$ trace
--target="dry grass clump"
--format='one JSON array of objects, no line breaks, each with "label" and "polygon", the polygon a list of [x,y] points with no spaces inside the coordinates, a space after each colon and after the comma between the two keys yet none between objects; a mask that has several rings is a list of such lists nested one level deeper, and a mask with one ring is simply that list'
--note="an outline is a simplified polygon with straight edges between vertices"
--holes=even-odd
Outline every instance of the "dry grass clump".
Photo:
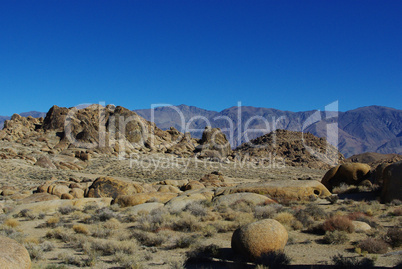
[{"label": "dry grass clump", "polygon": [[274,219],[281,223],[283,225],[288,226],[290,227],[292,223],[295,219],[295,218],[291,213],[287,212],[280,212],[282,213],[278,213]]},{"label": "dry grass clump", "polygon": [[323,240],[326,244],[343,244],[349,241],[349,237],[347,232],[334,230],[335,231],[330,232],[326,232],[324,237]]},{"label": "dry grass clump", "polygon": [[121,224],[119,220],[115,218],[110,218],[112,219],[107,220],[103,225],[104,228],[114,230],[118,230],[121,226]]},{"label": "dry grass clump", "polygon": [[202,229],[202,225],[200,223],[199,219],[193,215],[187,212],[182,212],[175,220],[171,225],[171,228],[176,231],[187,232],[194,232],[199,231]]},{"label": "dry grass clump", "polygon": [[110,230],[112,229],[107,228],[100,224],[96,224],[98,225],[93,226],[91,235],[96,238],[109,238],[114,230]]},{"label": "dry grass clump", "polygon": [[51,239],[59,239],[65,241],[65,240],[68,236],[68,235],[61,227],[57,227],[57,228],[49,230],[46,234],[45,237]]},{"label": "dry grass clump", "polygon": [[354,226],[351,220],[345,216],[332,216],[323,223],[322,227],[324,231],[327,231],[332,232],[336,230],[341,231],[345,231],[349,233],[355,232],[354,231]]},{"label": "dry grass clump", "polygon": [[56,227],[60,222],[60,217],[56,216],[53,216],[49,218],[46,222],[46,226],[52,228]]},{"label": "dry grass clump", "polygon": [[334,188],[333,187],[332,193],[335,194],[340,194],[354,192],[357,190],[356,186],[348,185],[344,183],[341,183],[340,185]]},{"label": "dry grass clump", "polygon": [[235,223],[230,221],[220,220],[221,221],[217,221],[210,224],[214,227],[215,227],[217,232],[220,233],[232,232],[238,228],[238,225]]},{"label": "dry grass clump", "polygon": [[135,253],[135,252],[138,248],[137,244],[133,241],[132,240],[128,241],[121,241],[105,240],[99,239],[94,241],[93,241],[91,245],[91,249],[96,251],[100,253],[102,256],[106,256],[114,254],[118,252],[120,252],[131,255]]},{"label": "dry grass clump", "polygon": [[11,228],[15,228],[19,226],[20,226],[20,222],[17,220],[12,218],[8,218],[10,219],[6,219],[4,222],[4,225]]},{"label": "dry grass clump", "polygon": [[380,239],[371,238],[367,238],[359,243],[358,247],[363,251],[367,251],[368,253],[383,254],[387,252],[389,247],[389,246],[384,240]]},{"label": "dry grass clump", "polygon": [[77,224],[72,227],[73,231],[80,234],[88,235],[89,233],[89,231],[86,225],[81,224]]}]

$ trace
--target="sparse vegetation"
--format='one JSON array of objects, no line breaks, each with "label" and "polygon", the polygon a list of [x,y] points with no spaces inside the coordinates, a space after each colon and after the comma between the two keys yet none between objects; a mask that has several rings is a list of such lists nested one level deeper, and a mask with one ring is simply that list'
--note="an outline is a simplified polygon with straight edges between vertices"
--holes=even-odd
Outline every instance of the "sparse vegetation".
[{"label": "sparse vegetation", "polygon": [[359,249],[360,247],[362,251],[366,251],[369,253],[379,254],[383,254],[387,252],[389,247],[389,246],[385,241],[381,239],[371,238],[367,238],[359,243]]},{"label": "sparse vegetation", "polygon": [[349,233],[355,232],[354,231],[354,226],[351,220],[345,216],[341,216],[337,215],[331,217],[324,222],[322,227],[324,231],[327,231],[332,232],[336,230],[339,231],[345,231]]}]

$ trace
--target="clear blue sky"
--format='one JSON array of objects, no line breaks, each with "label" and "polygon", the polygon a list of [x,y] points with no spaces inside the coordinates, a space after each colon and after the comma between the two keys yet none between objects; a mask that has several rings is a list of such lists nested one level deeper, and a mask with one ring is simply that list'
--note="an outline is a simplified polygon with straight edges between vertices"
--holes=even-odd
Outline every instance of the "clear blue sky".
[{"label": "clear blue sky", "polygon": [[132,109],[147,108],[153,103],[187,104],[218,111],[236,105],[239,100],[244,105],[276,108],[293,111],[312,110],[337,100],[342,111],[369,105],[380,105],[402,109],[402,1],[395,0],[381,1],[362,0],[358,1],[299,1],[229,1],[215,0],[155,1],[51,0],[19,1],[5,0],[0,2],[0,85],[2,101],[0,108],[0,115],[9,115],[30,110],[47,111],[52,105],[67,106],[103,101]]}]

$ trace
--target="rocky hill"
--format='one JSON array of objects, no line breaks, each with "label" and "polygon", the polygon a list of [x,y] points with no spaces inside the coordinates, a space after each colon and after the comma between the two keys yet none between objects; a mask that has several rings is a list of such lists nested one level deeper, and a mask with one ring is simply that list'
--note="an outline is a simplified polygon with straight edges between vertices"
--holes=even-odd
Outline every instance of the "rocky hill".
[{"label": "rocky hill", "polygon": [[264,160],[270,164],[282,162],[287,165],[292,166],[303,166],[313,168],[328,168],[336,164],[344,159],[343,155],[334,147],[328,143],[324,138],[319,138],[309,133],[305,134],[298,132],[278,129],[274,132],[269,133],[243,144],[234,150],[234,154],[252,160],[259,161]]},{"label": "rocky hill", "polygon": [[[28,111],[30,112],[25,112],[19,113],[20,116],[25,117],[31,116],[35,118],[45,117],[47,113],[35,111]],[[0,128],[1,130],[4,126],[4,122],[7,120],[9,120],[12,118],[9,116],[0,116]]]},{"label": "rocky hill", "polygon": [[[194,115],[198,116],[196,120],[188,125],[187,129],[202,129],[209,124],[213,127],[221,128],[230,141],[233,148],[252,139],[270,132],[276,129],[309,132],[319,137],[327,137],[328,123],[338,123],[338,128],[332,131],[338,132],[338,148],[346,157],[365,152],[395,153],[402,154],[402,110],[377,106],[369,106],[335,114],[322,112],[318,113],[314,111],[297,112],[283,111],[270,108],[260,108],[248,106],[228,108],[220,112],[205,110],[180,104],[174,109],[170,107],[159,107],[154,109],[154,121],[160,128],[165,129],[170,125],[180,130],[184,130],[189,119]],[[150,110],[135,110],[139,115],[150,121]],[[191,130],[191,135],[200,139],[202,132]],[[246,127],[253,132],[245,132]],[[225,130],[227,128],[232,128],[233,132]],[[312,124],[304,124],[310,120]],[[263,129],[261,132],[256,129]],[[185,124],[182,124],[184,118]]]},{"label": "rocky hill", "polygon": [[[183,133],[172,127],[167,130],[161,130],[153,123],[144,119],[134,112],[122,107],[109,105],[105,107],[97,105],[92,105],[81,109],[54,106],[49,110],[44,118],[25,117],[15,114],[4,123],[4,129],[0,131],[0,140],[27,146],[33,149],[31,153],[20,154],[7,149],[0,154],[0,158],[16,158],[27,159],[39,166],[54,168],[80,170],[85,168],[92,157],[101,156],[112,156],[127,157],[132,154],[155,153],[165,153],[185,157],[192,157],[205,158],[210,160],[233,161],[238,157],[244,159],[247,154],[252,157],[268,158],[272,155],[283,158],[285,165],[321,168],[327,168],[332,159],[336,162],[342,157],[333,146],[328,147],[325,139],[316,137],[311,134],[278,130],[275,134],[275,141],[272,133],[252,140],[252,144],[260,147],[251,147],[250,143],[244,144],[233,152],[225,134],[218,128],[207,127],[203,129],[201,139],[192,138],[190,133]],[[333,153],[337,156],[334,160]]]}]

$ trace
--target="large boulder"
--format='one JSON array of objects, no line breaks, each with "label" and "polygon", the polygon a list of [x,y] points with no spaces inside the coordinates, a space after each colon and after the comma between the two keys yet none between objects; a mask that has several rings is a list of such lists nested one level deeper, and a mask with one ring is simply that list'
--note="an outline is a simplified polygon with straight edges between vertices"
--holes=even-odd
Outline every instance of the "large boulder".
[{"label": "large boulder", "polygon": [[314,198],[324,198],[331,195],[331,194],[325,186],[319,182],[314,180],[282,180],[280,181],[264,182],[246,183],[240,184],[234,187],[218,188],[215,193],[216,196],[221,195],[225,195],[235,193],[242,193],[246,192],[259,194],[264,195],[269,195],[270,198],[281,200],[310,200]]},{"label": "large boulder", "polygon": [[111,203],[120,205],[122,207],[134,206],[148,202],[154,202],[165,203],[176,197],[179,194],[175,193],[166,193],[155,192],[151,193],[143,193],[128,195],[120,195]]},{"label": "large boulder", "polygon": [[44,155],[39,158],[35,164],[35,165],[39,166],[43,168],[52,169],[56,169],[56,167],[53,163],[48,157]]},{"label": "large boulder", "polygon": [[271,252],[283,250],[288,240],[288,234],[285,227],[277,221],[272,219],[266,219],[248,224],[234,231],[232,238],[231,245],[233,251],[251,260],[255,260],[259,258],[264,254]]},{"label": "large boulder", "polygon": [[203,157],[220,158],[218,159],[224,158],[231,153],[231,147],[229,142],[226,137],[219,128],[212,128],[208,125],[203,132],[202,137],[200,141],[200,145],[197,147],[196,151],[200,152],[200,156]]},{"label": "large boulder", "polygon": [[381,195],[381,198],[382,202],[386,203],[390,202],[395,199],[402,200],[402,161],[399,161],[399,162],[391,164],[384,169],[383,176],[383,187]]},{"label": "large boulder", "polygon": [[20,204],[12,209],[12,213],[18,213],[22,210],[26,209],[31,211],[32,213],[37,214],[41,213],[50,214],[57,212],[60,207],[72,206],[78,209],[82,209],[86,206],[91,206],[106,207],[111,205],[112,198],[81,198],[83,199],[65,200],[50,200],[35,202],[27,204]]},{"label": "large boulder", "polygon": [[222,204],[231,205],[235,203],[240,201],[244,201],[254,205],[264,204],[275,203],[274,201],[266,196],[254,193],[233,193],[235,194],[223,195],[214,198],[213,200],[214,204],[218,204],[216,205]]},{"label": "large boulder", "polygon": [[30,256],[28,252],[25,247],[14,240],[0,235],[0,268],[5,269],[27,269],[31,268],[31,263]]},{"label": "large boulder", "polygon": [[325,174],[321,182],[324,186],[328,188],[329,191],[332,191],[334,187],[340,186],[342,184],[353,185],[357,186],[364,180],[369,178],[370,174],[371,167],[369,165],[361,163],[348,163],[339,165],[332,168]]},{"label": "large boulder", "polygon": [[115,179],[111,177],[98,177],[89,188],[87,196],[88,197],[98,198],[103,197],[108,197],[115,198],[120,195],[129,195],[137,193],[141,193],[144,189],[137,183],[127,182],[120,180]]}]

